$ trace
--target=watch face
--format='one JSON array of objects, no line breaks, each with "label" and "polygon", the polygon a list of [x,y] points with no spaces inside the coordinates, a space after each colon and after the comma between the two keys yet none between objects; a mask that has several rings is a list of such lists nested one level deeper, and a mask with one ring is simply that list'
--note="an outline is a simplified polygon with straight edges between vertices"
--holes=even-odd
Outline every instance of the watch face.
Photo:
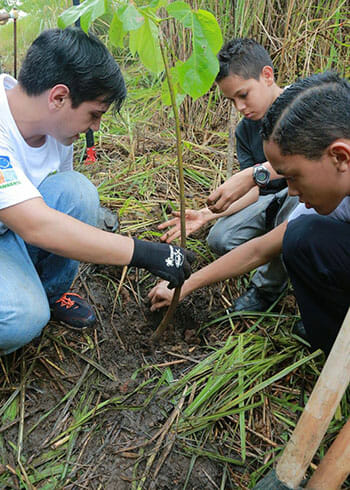
[{"label": "watch face", "polygon": [[257,185],[260,186],[265,186],[269,183],[270,179],[270,174],[268,170],[265,167],[261,166],[257,166],[254,170],[254,179]]},{"label": "watch face", "polygon": [[262,170],[258,170],[256,173],[256,177],[255,175],[257,181],[264,183],[267,179],[266,171]]}]

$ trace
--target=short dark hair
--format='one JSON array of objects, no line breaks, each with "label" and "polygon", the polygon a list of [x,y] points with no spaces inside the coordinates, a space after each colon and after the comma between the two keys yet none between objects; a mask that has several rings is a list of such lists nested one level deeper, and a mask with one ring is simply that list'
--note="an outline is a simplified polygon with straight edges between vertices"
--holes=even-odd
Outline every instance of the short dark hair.
[{"label": "short dark hair", "polygon": [[36,38],[28,50],[19,73],[18,82],[29,96],[39,95],[58,84],[65,84],[69,89],[73,109],[77,107],[83,102],[94,100],[102,95],[103,101],[109,104],[114,103],[115,108],[118,112],[126,96],[126,89],[124,80],[118,64],[101,41],[95,35],[87,34],[78,27],[69,27],[63,30],[57,28],[44,31]]},{"label": "short dark hair", "polygon": [[278,144],[282,155],[290,155],[297,154],[302,155],[311,160],[319,159],[330,144],[338,138],[350,138],[350,85],[348,81],[342,78],[336,72],[326,72],[319,74],[313,75],[304,79],[300,79],[288,88],[276,99],[263,118],[261,132],[263,140],[269,140]]},{"label": "short dark hair", "polygon": [[262,70],[266,66],[270,66],[273,70],[273,64],[270,56],[264,47],[254,40],[247,38],[235,38],[226,43],[221,49],[218,54],[218,57],[220,69],[216,79],[217,82],[230,75],[238,75],[245,79],[253,78],[254,79],[259,80]]}]

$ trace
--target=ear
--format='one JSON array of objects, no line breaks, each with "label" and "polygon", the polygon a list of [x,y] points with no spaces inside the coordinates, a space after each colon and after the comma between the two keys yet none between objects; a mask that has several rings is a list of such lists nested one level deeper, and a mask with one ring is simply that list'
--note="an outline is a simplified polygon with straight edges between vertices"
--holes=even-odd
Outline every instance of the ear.
[{"label": "ear", "polygon": [[327,149],[327,154],[331,157],[334,164],[336,168],[339,172],[345,172],[350,170],[350,140],[342,139],[338,139],[331,144]]},{"label": "ear", "polygon": [[59,109],[64,106],[70,98],[70,91],[68,87],[66,85],[62,84],[58,84],[49,90],[48,100],[49,108],[49,109],[54,111]]},{"label": "ear", "polygon": [[275,81],[274,77],[274,73],[273,68],[267,65],[265,66],[264,66],[261,72],[261,76],[263,80],[267,83],[268,86],[272,85]]}]

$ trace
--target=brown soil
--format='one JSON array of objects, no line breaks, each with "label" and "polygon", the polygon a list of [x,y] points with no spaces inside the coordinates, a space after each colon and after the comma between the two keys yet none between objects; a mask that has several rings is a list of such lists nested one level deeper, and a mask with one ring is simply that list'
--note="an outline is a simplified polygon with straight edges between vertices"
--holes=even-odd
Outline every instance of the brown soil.
[{"label": "brown soil", "polygon": [[[150,313],[145,297],[150,283],[155,278],[148,278],[139,289],[141,270],[138,278],[131,270],[120,292],[121,301],[115,309],[110,287],[110,280],[120,281],[121,269],[91,265],[82,267],[74,289],[90,299],[98,313],[98,323],[95,330],[82,333],[52,322],[45,329],[38,352],[39,340],[25,347],[21,352],[4,357],[11,388],[20,384],[22,360],[27,368],[35,360],[35,366],[27,382],[25,393],[25,418],[22,457],[27,472],[34,467],[42,468],[44,454],[59,447],[56,438],[61,433],[63,442],[64,432],[73,422],[76,410],[82,411],[85,403],[88,410],[116,396],[122,401],[123,408],[119,408],[118,403],[108,403],[105,411],[101,410],[87,422],[83,424],[73,443],[69,468],[61,486],[48,486],[49,478],[39,482],[35,488],[49,488],[130,489],[133,482],[144,475],[144,489],[183,489],[191,461],[181,444],[168,433],[160,447],[150,471],[145,473],[146,464],[159,439],[149,441],[164,425],[174,408],[170,400],[156,393],[148,400],[156,383],[155,379],[142,390],[134,390],[142,383],[155,376],[156,369],[149,367],[168,363],[175,378],[193,364],[190,359],[203,358],[203,339],[196,334],[198,327],[207,322],[211,314],[220,309],[218,289],[203,289],[179,306],[170,329],[158,345],[150,343],[150,337],[164,313]],[[207,458],[198,457],[195,462],[187,484],[187,489],[220,488],[223,467]],[[4,432],[3,462],[12,468],[16,467],[10,443],[16,443],[18,436],[18,423]],[[65,395],[76,385],[83,375],[83,380],[76,395],[57,406]],[[160,462],[160,454],[171,441],[175,444],[162,465]],[[51,410],[50,414],[31,432],[32,427]],[[95,361],[101,369],[97,369],[87,361]],[[19,488],[13,476],[13,485],[6,488]],[[153,475],[159,465],[158,475]]]}]

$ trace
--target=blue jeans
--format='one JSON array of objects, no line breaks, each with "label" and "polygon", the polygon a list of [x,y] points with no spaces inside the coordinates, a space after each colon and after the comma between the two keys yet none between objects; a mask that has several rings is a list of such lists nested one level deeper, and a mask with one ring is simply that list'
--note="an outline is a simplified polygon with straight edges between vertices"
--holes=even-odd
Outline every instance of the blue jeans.
[{"label": "blue jeans", "polygon": [[[78,270],[79,262],[56,255],[26,244],[18,235],[9,230],[4,234],[0,236],[0,288],[1,292],[0,309],[0,355],[11,353],[26,344],[39,335],[50,318],[50,305],[69,289]],[[91,225],[96,225],[99,206],[98,194],[96,189],[90,181],[80,173],[72,171],[50,175],[40,185],[39,190],[47,205],[55,209]]]},{"label": "blue jeans", "polygon": [[[284,189],[277,194],[271,194],[259,196],[258,200],[254,203],[232,215],[218,219],[216,223],[210,231],[207,239],[209,248],[218,255],[223,255],[240,245],[258,236],[262,236],[269,231],[266,222],[266,215],[267,209],[274,199],[278,197],[284,200],[277,213],[274,219],[273,226],[275,227],[282,223],[289,215],[298,203],[298,198],[287,196],[287,189]],[[278,256],[268,263],[258,267],[252,279],[251,283],[261,291],[269,295],[278,295],[283,291],[287,284],[287,274],[282,259]]]}]

